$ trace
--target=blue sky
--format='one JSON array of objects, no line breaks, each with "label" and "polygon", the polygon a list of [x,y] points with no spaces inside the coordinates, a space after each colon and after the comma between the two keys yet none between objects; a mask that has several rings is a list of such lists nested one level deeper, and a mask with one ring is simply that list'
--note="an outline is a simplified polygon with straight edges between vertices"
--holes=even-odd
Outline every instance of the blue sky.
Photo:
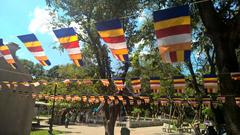
[{"label": "blue sky", "polygon": [[21,49],[17,51],[17,56],[21,59],[27,59],[36,63],[37,63],[32,54],[27,50],[23,44],[17,37],[19,35],[34,33],[42,44],[42,46],[45,52],[52,64],[52,66],[44,68],[48,69],[55,65],[65,64],[68,63],[72,63],[68,56],[67,52],[62,53],[57,50],[53,49],[52,50],[53,46],[60,46],[56,41],[56,39],[51,30],[47,29],[50,27],[49,20],[51,19],[46,9],[46,5],[44,0],[7,0],[3,1],[0,10],[1,23],[0,27],[1,31],[0,32],[0,38],[2,38],[5,43],[10,42],[14,42],[19,45]]}]

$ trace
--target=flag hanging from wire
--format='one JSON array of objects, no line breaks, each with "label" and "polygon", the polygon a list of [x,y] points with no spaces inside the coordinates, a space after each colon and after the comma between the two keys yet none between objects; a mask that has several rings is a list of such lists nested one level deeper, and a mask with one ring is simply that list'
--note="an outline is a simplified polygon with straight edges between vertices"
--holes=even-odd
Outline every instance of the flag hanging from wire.
[{"label": "flag hanging from wire", "polygon": [[218,89],[218,80],[216,75],[214,74],[208,74],[203,76],[203,80],[204,88],[208,90],[206,91],[209,93],[217,93]]},{"label": "flag hanging from wire", "polygon": [[104,41],[106,42],[115,58],[121,61],[129,61],[127,45],[126,44],[126,40],[125,38],[123,29],[119,19],[113,19],[115,20],[110,20],[97,23],[96,25],[96,29],[97,29],[100,36],[103,40]]},{"label": "flag hanging from wire", "polygon": [[141,82],[140,78],[132,78],[131,81],[131,83],[134,93],[140,93],[141,87]]},{"label": "flag hanging from wire", "polygon": [[175,7],[163,10],[156,11],[153,13],[154,23],[155,32],[157,37],[157,41],[159,46],[160,54],[164,62],[169,63],[188,61],[190,60],[191,48],[191,36],[190,17],[189,8],[188,4],[183,6]]},{"label": "flag hanging from wire", "polygon": [[102,79],[100,80],[104,86],[109,86],[109,80],[107,79]]},{"label": "flag hanging from wire", "polygon": [[29,34],[25,35],[17,36],[24,44],[27,48],[34,56],[40,63],[43,66],[47,66],[51,65],[51,64],[48,58],[45,54],[40,42],[38,41],[37,37],[33,34]]},{"label": "flag hanging from wire", "polygon": [[10,66],[14,69],[18,68],[17,67],[15,60],[13,58],[8,46],[3,44],[3,40],[1,38],[0,40],[0,52],[3,56],[3,57]]},{"label": "flag hanging from wire", "polygon": [[185,88],[186,84],[184,76],[175,76],[173,79],[173,83],[174,89],[175,89],[177,93],[183,93]]},{"label": "flag hanging from wire", "polygon": [[68,53],[70,57],[70,58],[76,66],[81,67],[79,66],[83,66],[82,56],[79,45],[78,36],[74,29],[71,27],[69,28],[64,28],[56,30],[53,30],[54,33],[58,39],[60,43],[63,47]]},{"label": "flag hanging from wire", "polygon": [[153,93],[158,93],[160,89],[160,78],[158,77],[150,77],[150,87],[152,91],[153,89]]},{"label": "flag hanging from wire", "polygon": [[240,72],[234,72],[230,73],[232,79],[235,80],[240,80]]},{"label": "flag hanging from wire", "polygon": [[124,84],[122,79],[114,79],[114,83],[117,90],[122,91],[124,87]]}]

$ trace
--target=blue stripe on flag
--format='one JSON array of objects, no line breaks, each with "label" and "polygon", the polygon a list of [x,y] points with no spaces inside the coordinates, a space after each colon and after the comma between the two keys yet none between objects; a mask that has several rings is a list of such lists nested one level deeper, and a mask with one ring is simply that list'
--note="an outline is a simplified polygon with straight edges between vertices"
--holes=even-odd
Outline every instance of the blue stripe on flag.
[{"label": "blue stripe on flag", "polygon": [[48,60],[45,61],[45,62],[48,66],[51,65],[50,61]]},{"label": "blue stripe on flag", "polygon": [[124,54],[123,57],[126,62],[130,61],[129,60],[128,54]]},{"label": "blue stripe on flag", "polygon": [[111,20],[99,22],[96,24],[96,29],[99,31],[109,30],[122,28],[121,24],[119,19],[113,19],[115,20]]},{"label": "blue stripe on flag", "polygon": [[73,28],[71,27],[69,28],[64,28],[56,30],[53,30],[53,31],[55,34],[57,38],[65,37],[70,36],[72,36],[77,34]]},{"label": "blue stripe on flag", "polygon": [[3,43],[3,39],[0,39],[0,46],[1,46],[5,45]]},{"label": "blue stripe on flag", "polygon": [[183,76],[174,76],[173,79],[185,79],[185,77]]},{"label": "blue stripe on flag", "polygon": [[205,78],[216,78],[218,77],[214,74],[207,74],[202,76]]},{"label": "blue stripe on flag", "polygon": [[150,77],[150,80],[160,80],[160,77]]},{"label": "blue stripe on flag", "polygon": [[189,14],[189,5],[182,5],[184,6],[180,6],[166,9],[162,10],[156,11],[153,13],[154,21],[155,22],[156,22],[169,19],[183,16],[189,16],[190,12]]},{"label": "blue stripe on flag", "polygon": [[84,66],[84,64],[82,60],[78,60],[78,61],[80,65],[80,66]]},{"label": "blue stripe on flag", "polygon": [[186,62],[190,61],[191,50],[184,50],[184,61]]},{"label": "blue stripe on flag", "polygon": [[29,42],[38,41],[38,40],[34,34],[29,34],[25,35],[17,36],[23,43]]}]

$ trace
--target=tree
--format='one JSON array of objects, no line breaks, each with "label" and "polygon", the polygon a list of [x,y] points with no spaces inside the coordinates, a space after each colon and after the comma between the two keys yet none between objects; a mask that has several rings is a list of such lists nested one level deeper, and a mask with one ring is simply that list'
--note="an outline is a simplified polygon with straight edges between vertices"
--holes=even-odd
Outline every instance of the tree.
[{"label": "tree", "polygon": [[23,65],[25,69],[27,69],[30,74],[35,78],[39,78],[44,77],[45,73],[45,71],[43,67],[39,64],[34,64],[33,62],[23,59],[20,60],[20,61],[22,65]]},{"label": "tree", "polygon": [[[215,73],[215,70],[218,74],[220,79],[220,84],[221,94],[226,95],[226,102],[224,106],[224,116],[228,130],[227,128],[229,134],[238,134],[240,131],[240,119],[237,115],[240,111],[235,102],[234,97],[240,94],[239,88],[240,83],[231,79],[230,73],[239,71],[239,40],[240,22],[239,1],[234,0],[232,1],[223,1],[219,0],[209,1],[202,1],[198,0],[199,3],[191,4],[193,32],[193,37],[196,43],[193,43],[195,51],[201,52],[204,51],[207,55],[203,57],[207,59],[207,65],[203,62],[201,70],[204,72]],[[149,11],[157,10],[168,7],[176,6],[193,2],[188,0],[172,1],[169,0],[165,1],[158,0],[144,1],[139,1],[135,0],[131,1],[113,1],[109,0],[87,1],[82,0],[76,1],[60,1],[56,0],[52,1],[47,0],[50,5],[57,9],[61,9],[66,12],[66,16],[60,19],[65,23],[69,23],[72,21],[77,22],[83,31],[84,35],[79,35],[80,39],[84,42],[84,45],[89,46],[94,55],[93,60],[96,61],[96,66],[98,70],[98,73],[101,78],[110,78],[114,75],[110,66],[111,61],[109,57],[107,48],[103,44],[98,36],[94,26],[94,23],[98,21],[107,20],[111,18],[123,17],[128,16],[129,19],[123,19],[123,25],[127,35],[128,47],[131,53],[134,43],[140,42],[142,38],[150,45],[154,45],[155,40],[151,36],[154,32],[150,30],[154,28],[150,25],[142,28],[146,33],[141,35],[141,31],[136,30],[136,21],[133,20],[140,15],[139,14],[143,10],[151,10]],[[196,70],[193,66],[197,63],[187,63],[192,79],[194,90],[198,93],[202,93],[202,88],[199,84],[196,74]],[[114,125],[115,121],[115,117],[119,109],[115,108],[111,108],[110,110],[116,113],[107,113],[106,118],[111,121],[109,125]],[[132,62],[136,61],[134,72],[141,71],[142,67],[138,65],[139,59],[135,56],[132,57]],[[125,78],[130,65],[124,63],[120,69],[124,72],[120,75]],[[106,135],[112,135],[114,127],[106,128]],[[145,56],[151,59],[155,64],[156,58]],[[210,72],[209,70],[205,70],[207,66],[211,67]],[[109,91],[113,92],[113,87],[109,87]],[[152,70],[156,73],[157,68]],[[171,74],[167,74],[166,76],[171,76]],[[135,54],[140,55],[137,51]]]}]

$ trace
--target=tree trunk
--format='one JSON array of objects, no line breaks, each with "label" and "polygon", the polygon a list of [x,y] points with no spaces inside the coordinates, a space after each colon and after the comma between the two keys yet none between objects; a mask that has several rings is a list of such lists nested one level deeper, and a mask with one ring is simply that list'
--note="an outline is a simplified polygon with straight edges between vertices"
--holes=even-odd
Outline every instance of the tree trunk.
[{"label": "tree trunk", "polygon": [[104,107],[105,117],[104,123],[105,131],[105,135],[114,135],[114,131],[115,125],[117,118],[118,115],[119,117],[120,109],[120,105],[108,105],[106,102]]},{"label": "tree trunk", "polygon": [[227,129],[228,134],[233,135],[238,135],[240,132],[240,118],[239,116],[240,112],[240,108],[236,106],[235,100],[235,96],[240,95],[239,86],[240,85],[239,81],[235,81],[231,79],[230,73],[232,72],[236,72],[239,70],[238,63],[235,51],[236,45],[237,47],[239,37],[235,34],[238,27],[238,25],[230,24],[232,25],[226,24],[224,23],[218,15],[213,6],[213,5],[212,1],[209,1],[198,4],[199,11],[204,25],[206,27],[208,36],[210,37],[213,43],[216,50],[216,63],[218,71],[220,82],[220,86],[221,94],[226,97],[226,102],[224,105],[224,118],[226,123]]}]

